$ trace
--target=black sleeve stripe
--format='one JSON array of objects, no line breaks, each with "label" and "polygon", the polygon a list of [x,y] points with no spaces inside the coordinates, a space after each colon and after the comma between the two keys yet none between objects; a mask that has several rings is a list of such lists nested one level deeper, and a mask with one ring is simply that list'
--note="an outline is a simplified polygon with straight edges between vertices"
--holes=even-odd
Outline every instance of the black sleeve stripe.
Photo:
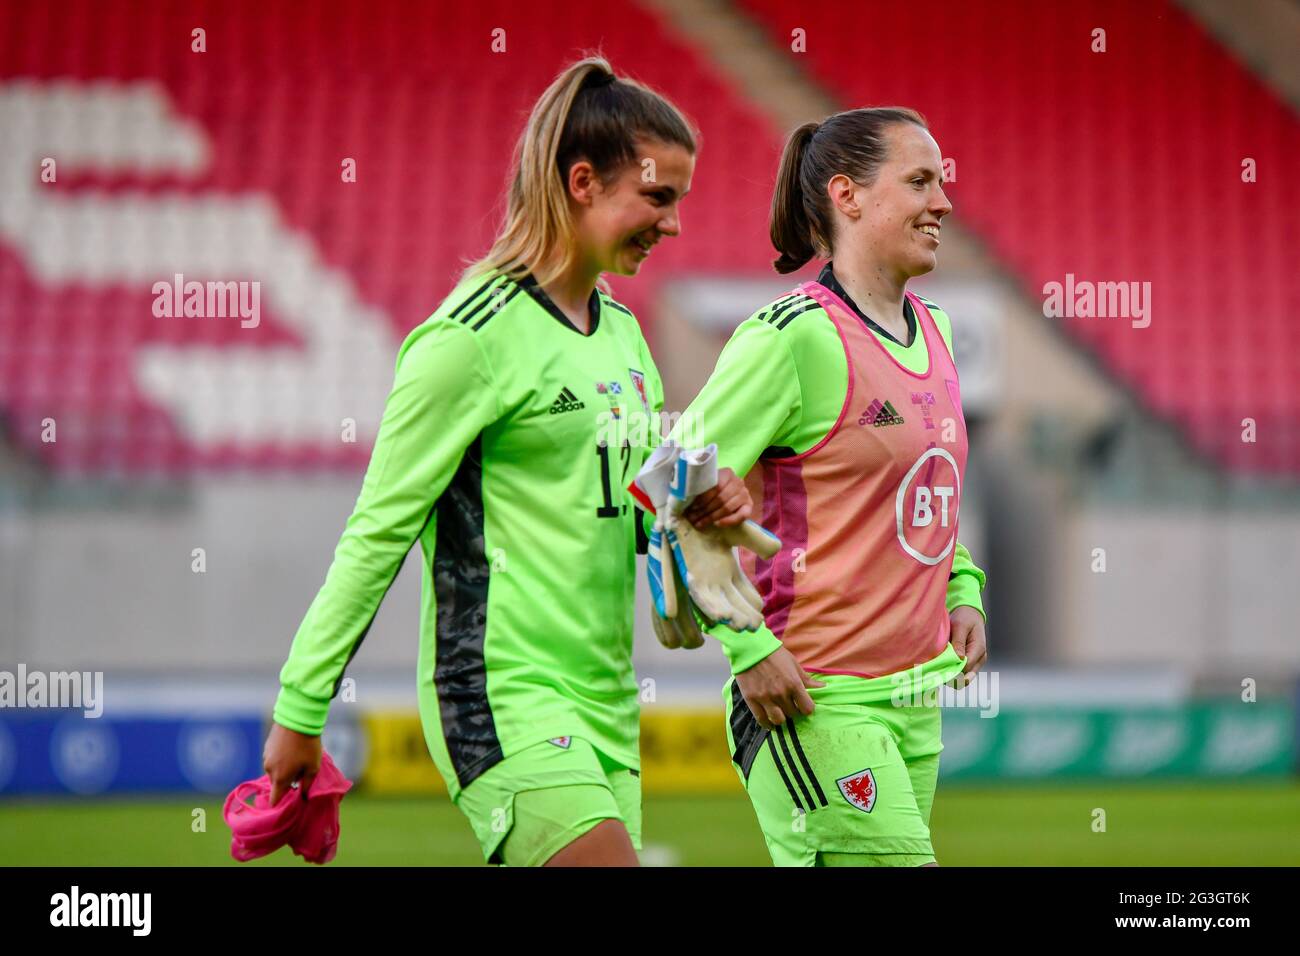
[{"label": "black sleeve stripe", "polygon": [[806,303],[815,301],[806,296],[801,295],[789,302],[773,313],[769,320],[769,324],[777,325],[778,328],[783,327],[778,324],[783,316],[793,308],[802,308]]},{"label": "black sleeve stripe", "polygon": [[[477,318],[483,315],[485,311],[490,316],[499,310],[502,303],[502,294],[506,288],[507,284],[502,284],[491,290],[463,316],[458,321],[463,325],[468,325]],[[518,291],[518,286],[512,291]]]},{"label": "black sleeve stripe", "polygon": [[813,310],[819,307],[819,303],[814,300],[799,307],[785,317],[777,326],[778,329],[783,329],[797,316]]},{"label": "black sleeve stripe", "polygon": [[756,317],[763,321],[769,321],[775,311],[784,305],[790,303],[793,299],[798,297],[799,293],[790,293],[779,298],[772,303],[761,312]]},{"label": "black sleeve stripe", "polygon": [[500,276],[492,276],[463,301],[449,314],[448,318],[454,319],[492,286],[503,278]]},{"label": "black sleeve stripe", "polygon": [[789,300],[795,294],[791,293],[776,300],[764,309],[755,317],[763,321],[768,321],[774,310],[778,308]]},{"label": "black sleeve stripe", "polygon": [[486,308],[486,314],[471,327],[476,331],[502,310],[517,295],[523,290],[521,286],[515,285],[511,292],[503,298],[498,299],[495,294],[489,296],[489,300],[484,303],[483,307],[477,310],[463,321],[467,323],[476,315],[481,314]]}]

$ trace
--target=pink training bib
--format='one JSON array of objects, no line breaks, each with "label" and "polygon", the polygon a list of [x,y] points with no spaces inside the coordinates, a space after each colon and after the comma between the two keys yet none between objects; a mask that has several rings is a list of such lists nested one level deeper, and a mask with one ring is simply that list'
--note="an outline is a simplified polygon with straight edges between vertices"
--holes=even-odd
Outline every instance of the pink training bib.
[{"label": "pink training bib", "polygon": [[795,289],[819,301],[836,327],[847,355],[848,379],[845,403],[831,432],[808,452],[794,457],[760,460],[745,478],[763,525],[782,539],[782,551],[768,562],[742,550],[746,570],[763,597],[766,622],[807,671],[877,677],[907,669],[941,653],[949,639],[946,591],[956,543],[962,481],[968,448],[957,373],[929,311],[915,295],[908,293],[929,358],[928,371],[918,375],[901,366],[845,302],[819,283],[807,282]]},{"label": "pink training bib", "polygon": [[232,832],[231,854],[234,858],[242,862],[264,856],[287,844],[308,862],[320,864],[328,863],[335,856],[340,829],[339,804],[352,784],[334,763],[328,752],[322,752],[321,766],[305,797],[298,789],[291,790],[274,806],[269,805],[272,785],[268,775],[239,784],[227,797],[223,810],[224,817]]}]

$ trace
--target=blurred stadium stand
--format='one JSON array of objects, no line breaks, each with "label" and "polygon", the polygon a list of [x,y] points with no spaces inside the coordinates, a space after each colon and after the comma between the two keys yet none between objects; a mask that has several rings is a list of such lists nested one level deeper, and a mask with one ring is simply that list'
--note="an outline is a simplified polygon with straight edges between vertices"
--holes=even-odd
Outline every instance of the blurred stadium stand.
[{"label": "blurred stadium stand", "polygon": [[[1283,200],[1284,171],[1300,146],[1300,126],[1291,110],[1173,4],[1107,2],[1063,8],[1030,0],[936,3],[926,9],[944,28],[919,50],[911,44],[880,42],[867,62],[853,53],[862,38],[836,27],[836,5],[793,5],[773,0],[740,0],[780,43],[789,45],[791,29],[803,28],[813,39],[804,55],[810,71],[846,104],[896,102],[921,105],[961,173],[954,189],[961,216],[1037,300],[1045,282],[1077,279],[1150,281],[1158,317],[1140,332],[1124,320],[1068,319],[1061,324],[1153,412],[1178,422],[1195,448],[1241,470],[1300,473],[1300,395],[1291,386],[1300,370],[1300,327],[1287,319],[1300,305],[1292,254],[1297,232]],[[889,5],[872,12],[873,36],[903,37],[916,25],[907,7]],[[1254,417],[1274,438],[1250,445],[1239,440],[1243,417]],[[1242,160],[1249,157],[1274,175],[1242,183]],[[1097,27],[1106,30],[1107,50],[1097,54],[1086,40]]]}]

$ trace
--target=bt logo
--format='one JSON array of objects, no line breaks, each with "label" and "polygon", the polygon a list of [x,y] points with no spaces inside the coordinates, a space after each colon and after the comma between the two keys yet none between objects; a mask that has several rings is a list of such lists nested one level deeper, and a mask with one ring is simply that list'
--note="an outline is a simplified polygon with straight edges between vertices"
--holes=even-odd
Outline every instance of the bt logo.
[{"label": "bt logo", "polygon": [[954,486],[940,485],[930,488],[924,485],[916,485],[915,496],[911,523],[913,527],[926,527],[930,525],[935,516],[932,506],[933,499],[937,497],[941,500],[940,523],[943,528],[949,527],[949,502],[955,491]]},{"label": "bt logo", "polygon": [[920,455],[899,484],[896,496],[896,527],[898,540],[905,552],[922,564],[934,566],[946,558],[955,544],[961,491],[960,475],[956,461],[950,452],[943,448],[935,446],[929,448]]}]

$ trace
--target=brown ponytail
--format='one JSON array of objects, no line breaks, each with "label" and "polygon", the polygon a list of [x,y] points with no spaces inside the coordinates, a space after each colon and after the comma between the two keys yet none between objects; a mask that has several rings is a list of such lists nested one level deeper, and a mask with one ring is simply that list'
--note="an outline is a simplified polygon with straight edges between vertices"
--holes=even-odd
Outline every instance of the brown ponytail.
[{"label": "brown ponytail", "polygon": [[833,256],[833,219],[826,187],[831,177],[842,173],[863,186],[872,184],[887,156],[886,129],[895,123],[910,122],[928,130],[926,120],[914,110],[898,107],[862,108],[836,114],[821,123],[807,122],[792,133],[783,150],[770,214],[770,239],[779,256],[774,262],[774,269],[783,275],[797,270],[815,256]]},{"label": "brown ponytail", "polygon": [[808,146],[819,127],[818,123],[810,122],[796,129],[788,139],[781,158],[770,214],[770,236],[772,244],[781,255],[773,264],[778,273],[785,274],[798,270],[817,253],[812,239],[814,227],[809,215],[809,199],[802,190],[801,171]]}]

